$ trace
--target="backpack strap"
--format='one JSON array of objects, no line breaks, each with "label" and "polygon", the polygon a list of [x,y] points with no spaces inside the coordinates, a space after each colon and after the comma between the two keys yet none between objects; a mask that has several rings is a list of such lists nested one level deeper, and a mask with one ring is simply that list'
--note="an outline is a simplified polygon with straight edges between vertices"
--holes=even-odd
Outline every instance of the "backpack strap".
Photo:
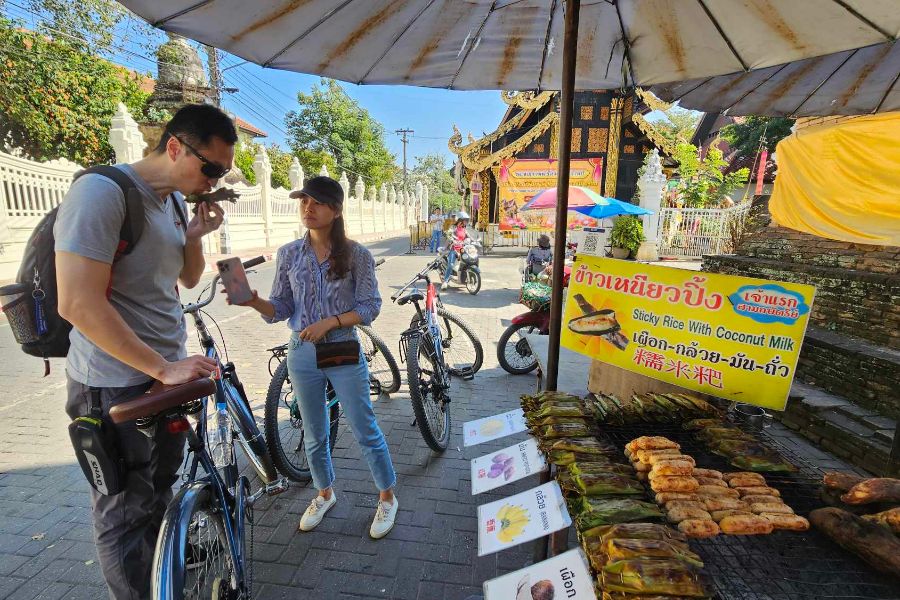
[{"label": "backpack strap", "polygon": [[184,212],[180,203],[174,193],[169,195],[169,197],[173,204],[176,213],[181,223],[182,229],[186,235],[187,232],[188,223]]},{"label": "backpack strap", "polygon": [[117,262],[121,257],[130,253],[142,235],[145,218],[143,200],[133,180],[121,170],[113,166],[107,165],[98,165],[80,171],[74,175],[73,181],[84,175],[91,173],[98,174],[111,180],[118,185],[123,193],[125,204],[125,216],[120,232],[118,246],[116,250],[113,262]]}]

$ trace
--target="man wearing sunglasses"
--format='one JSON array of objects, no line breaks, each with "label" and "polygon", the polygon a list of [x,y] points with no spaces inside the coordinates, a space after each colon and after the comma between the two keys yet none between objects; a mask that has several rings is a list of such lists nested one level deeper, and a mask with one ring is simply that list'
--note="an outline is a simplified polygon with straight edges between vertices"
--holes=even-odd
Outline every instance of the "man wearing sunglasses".
[{"label": "man wearing sunglasses", "polygon": [[[54,231],[55,239],[59,314],[73,325],[66,365],[68,397],[66,409],[71,418],[90,415],[90,407],[99,405],[105,418],[111,406],[145,393],[156,380],[172,386],[210,375],[217,365],[202,355],[187,357],[185,324],[177,287],[196,287],[206,266],[200,239],[220,227],[224,213],[218,204],[203,205],[191,219],[182,196],[208,192],[232,166],[237,135],[232,119],[211,105],[188,105],[179,110],[167,125],[158,146],[141,161],[116,166],[135,184],[128,194],[134,207],[136,191],[142,200],[144,223],[140,239],[123,256],[120,239],[127,204],[121,187],[103,175],[90,173],[76,179],[60,206]],[[113,426],[126,467],[125,490],[117,495],[104,495],[91,488],[95,536],[99,560],[111,598],[136,600],[150,597],[150,568],[159,527],[183,456],[184,437],[160,427],[151,438],[136,429],[134,422]]]}]

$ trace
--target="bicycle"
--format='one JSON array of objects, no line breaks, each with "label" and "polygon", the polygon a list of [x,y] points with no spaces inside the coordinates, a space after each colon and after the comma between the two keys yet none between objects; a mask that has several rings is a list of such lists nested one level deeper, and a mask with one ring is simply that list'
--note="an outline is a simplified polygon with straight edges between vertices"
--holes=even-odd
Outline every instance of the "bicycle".
[{"label": "bicycle", "polygon": [[[192,316],[204,354],[219,364],[213,378],[201,378],[186,384],[155,391],[111,408],[109,414],[112,422],[121,423],[133,420],[138,428],[150,432],[161,425],[174,432],[187,433],[189,467],[183,475],[184,483],[167,508],[160,529],[151,572],[152,597],[156,600],[181,600],[186,598],[249,599],[252,591],[251,558],[247,555],[246,530],[250,523],[250,549],[252,553],[252,507],[262,496],[279,494],[288,488],[287,480],[278,476],[233,363],[221,361],[217,347],[203,320],[204,309],[214,298],[219,278],[218,274],[200,294],[198,301],[183,307],[184,314]],[[239,473],[234,454],[234,433],[264,485],[250,495],[250,480]],[[266,259],[259,257],[243,263],[246,270],[261,263]],[[215,406],[208,424],[207,413],[211,397]],[[206,476],[197,476],[201,465]],[[192,429],[189,416],[197,421]]]},{"label": "bicycle", "polygon": [[[298,402],[294,395],[286,360],[288,343],[270,348],[269,371],[271,379],[267,394],[264,419],[267,445],[277,470],[293,481],[305,482],[311,479],[303,444],[304,432]],[[399,368],[393,356],[383,341],[370,327],[358,325],[357,328],[364,358],[368,364],[370,376],[370,394],[376,397],[398,391],[401,385]],[[329,450],[333,452],[337,436],[340,417],[340,404],[329,381],[326,385],[326,404],[329,416]]]},{"label": "bicycle", "polygon": [[[443,308],[436,288],[429,277],[430,272],[437,269],[441,259],[437,259],[429,264],[390,298],[400,306],[412,302],[416,311],[409,328],[400,335],[401,360],[407,363],[407,377],[415,420],[427,445],[436,452],[443,452],[449,444],[451,418],[449,410],[451,376],[458,376],[465,380],[471,380],[483,364],[483,347],[474,332],[460,319]],[[456,358],[464,344],[467,340],[475,352],[471,362]],[[400,295],[419,281],[426,282],[426,290],[424,294],[416,288],[404,297]],[[424,310],[420,304],[424,300]]]}]

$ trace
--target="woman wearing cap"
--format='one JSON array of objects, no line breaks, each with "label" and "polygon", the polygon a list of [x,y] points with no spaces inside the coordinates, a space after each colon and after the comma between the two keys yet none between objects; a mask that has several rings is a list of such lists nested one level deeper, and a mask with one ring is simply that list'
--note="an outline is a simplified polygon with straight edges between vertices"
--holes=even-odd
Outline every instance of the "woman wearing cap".
[{"label": "woman wearing cap", "polygon": [[339,183],[330,177],[319,176],[308,180],[302,190],[290,193],[291,198],[300,198],[302,222],[308,230],[307,235],[280,248],[277,255],[276,274],[269,299],[261,299],[254,291],[254,298],[246,304],[259,312],[268,323],[286,320],[292,332],[287,359],[289,372],[299,403],[305,435],[305,448],[314,485],[319,491],[300,520],[299,529],[304,532],[314,529],[337,500],[332,487],[335,479],[329,447],[329,422],[325,399],[326,378],[334,388],[352,431],[367,461],[379,494],[379,501],[369,535],[377,539],[385,536],[393,526],[399,504],[393,493],[396,477],[386,440],[376,420],[369,394],[369,376],[366,361],[361,357],[355,364],[319,367],[317,363],[317,344],[321,351],[326,343],[357,340],[354,324],[368,325],[378,316],[381,305],[373,257],[364,246],[347,239],[342,215],[343,191]]},{"label": "woman wearing cap", "polygon": [[543,234],[538,237],[538,246],[530,249],[526,258],[526,273],[532,276],[539,275],[545,271],[552,261],[552,252],[549,235]]}]

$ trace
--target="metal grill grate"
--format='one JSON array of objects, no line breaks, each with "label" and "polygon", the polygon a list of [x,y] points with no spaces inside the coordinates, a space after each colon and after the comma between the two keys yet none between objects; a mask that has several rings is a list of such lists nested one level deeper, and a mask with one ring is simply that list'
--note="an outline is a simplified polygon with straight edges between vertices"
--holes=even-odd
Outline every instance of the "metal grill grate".
[{"label": "metal grill grate", "polygon": [[[692,547],[705,561],[704,572],[710,576],[716,600],[844,600],[859,599],[900,600],[900,582],[873,570],[856,557],[842,549],[821,533],[812,528],[804,533],[777,531],[769,535],[755,536],[720,535],[713,538],[691,541]],[[822,472],[773,437],[761,433],[760,439],[800,469],[799,473],[764,475],[769,485],[779,490],[785,502],[799,514],[806,516],[813,509],[826,506],[820,497]],[[644,424],[640,426],[603,426],[603,436],[623,452],[626,443],[642,435],[661,435],[678,442],[683,453],[693,456],[699,467],[728,471],[736,470],[723,458],[712,453],[690,433],[673,426]]]}]

